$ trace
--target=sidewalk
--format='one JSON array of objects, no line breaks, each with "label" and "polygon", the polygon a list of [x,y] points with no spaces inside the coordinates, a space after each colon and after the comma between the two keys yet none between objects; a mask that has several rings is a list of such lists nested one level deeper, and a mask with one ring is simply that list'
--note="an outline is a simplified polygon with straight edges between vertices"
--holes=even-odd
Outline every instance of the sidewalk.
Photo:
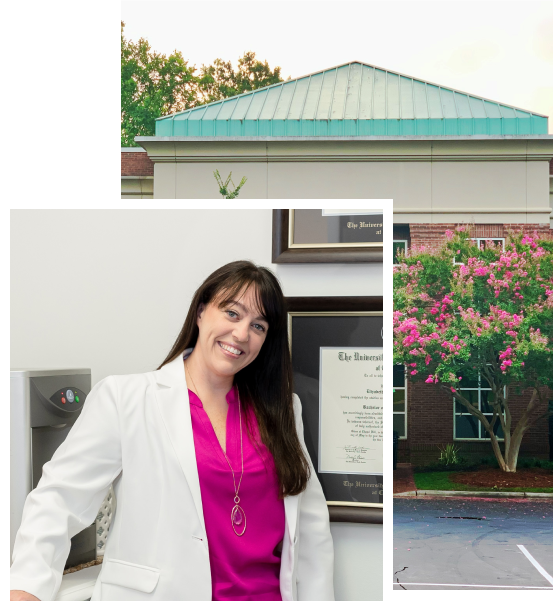
[{"label": "sidewalk", "polygon": [[393,473],[393,494],[409,492],[414,492],[417,490],[415,484],[413,474],[413,466],[409,463],[398,463],[396,469]]}]

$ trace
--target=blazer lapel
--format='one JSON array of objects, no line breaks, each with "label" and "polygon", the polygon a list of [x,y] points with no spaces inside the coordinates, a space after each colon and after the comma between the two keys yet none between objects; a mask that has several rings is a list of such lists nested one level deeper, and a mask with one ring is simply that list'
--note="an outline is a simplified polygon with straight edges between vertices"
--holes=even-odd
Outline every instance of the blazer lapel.
[{"label": "blazer lapel", "polygon": [[157,384],[156,396],[163,420],[172,445],[185,476],[204,532],[205,534],[205,525],[194,442],[188,393],[184,369],[182,354],[153,374],[155,375]]}]

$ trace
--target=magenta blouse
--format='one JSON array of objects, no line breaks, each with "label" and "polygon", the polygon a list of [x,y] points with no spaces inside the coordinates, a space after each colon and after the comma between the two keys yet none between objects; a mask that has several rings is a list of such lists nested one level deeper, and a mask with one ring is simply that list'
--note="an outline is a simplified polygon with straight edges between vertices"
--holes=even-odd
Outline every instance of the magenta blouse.
[{"label": "magenta blouse", "polygon": [[[260,447],[258,452],[248,436],[243,407],[242,414],[244,472],[239,492],[240,504],[246,515],[246,530],[242,536],[236,536],[231,523],[231,512],[234,506],[234,488],[232,474],[210,421],[198,396],[189,389],[190,409],[206,530],[208,539],[212,584],[212,600],[275,601],[280,601],[280,557],[285,528],[284,500],[278,500],[278,481],[273,458],[268,449],[261,442],[253,409],[250,413]],[[241,467],[240,436],[237,390],[233,387],[226,397],[229,406],[226,425],[226,453],[235,473],[236,485],[240,479]]]}]

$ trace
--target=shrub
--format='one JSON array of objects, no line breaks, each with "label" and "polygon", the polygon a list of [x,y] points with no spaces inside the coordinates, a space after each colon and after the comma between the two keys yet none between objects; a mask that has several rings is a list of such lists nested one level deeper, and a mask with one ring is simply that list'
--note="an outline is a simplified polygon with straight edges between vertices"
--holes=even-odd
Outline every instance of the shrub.
[{"label": "shrub", "polygon": [[553,470],[553,461],[543,459],[531,458],[521,458],[518,463],[520,468],[540,468],[549,470]]},{"label": "shrub", "polygon": [[438,461],[440,463],[447,466],[460,464],[463,461],[459,455],[459,450],[461,449],[453,444],[448,444],[444,446],[439,446],[440,452],[440,457]]}]

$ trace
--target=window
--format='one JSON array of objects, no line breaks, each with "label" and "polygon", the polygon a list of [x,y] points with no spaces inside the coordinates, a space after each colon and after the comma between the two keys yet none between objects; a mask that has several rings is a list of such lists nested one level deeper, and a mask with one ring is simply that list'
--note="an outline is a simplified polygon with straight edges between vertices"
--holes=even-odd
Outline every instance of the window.
[{"label": "window", "polygon": [[393,243],[394,250],[393,253],[393,264],[396,265],[398,264],[397,253],[398,255],[398,250],[403,252],[406,253],[408,244],[407,240],[395,240],[394,238]]},{"label": "window", "polygon": [[[475,237],[471,238],[466,239],[474,241],[480,250],[485,250],[487,246],[486,242],[492,241],[494,245],[501,244],[502,250],[503,252],[505,249],[505,238],[489,237],[484,238],[480,237]],[[459,266],[463,264],[462,262],[457,262],[454,257],[453,261],[455,265]]]},{"label": "window", "polygon": [[398,224],[394,223],[393,226],[393,236],[392,234],[394,248],[393,253],[393,264],[398,265],[397,254],[398,249],[406,254],[410,243],[410,226],[407,224]]},{"label": "window", "polygon": [[398,433],[400,439],[407,439],[407,409],[406,380],[405,369],[403,365],[393,365],[393,430]]},{"label": "window", "polygon": [[[482,412],[490,422],[493,416],[493,409],[492,405],[494,398],[491,388],[486,386],[479,373],[474,375],[473,379],[463,378],[460,394],[467,399],[474,407]],[[454,439],[459,440],[490,440],[489,435],[476,416],[474,416],[467,412],[467,408],[459,402],[454,399]],[[494,432],[498,439],[503,439],[501,426],[498,419],[494,427]]]},{"label": "window", "polygon": [[505,238],[487,237],[485,238],[480,237],[476,238],[469,238],[476,243],[480,250],[484,250],[487,246],[486,242],[492,242],[496,245],[501,244],[502,250],[504,252],[505,244]]}]

